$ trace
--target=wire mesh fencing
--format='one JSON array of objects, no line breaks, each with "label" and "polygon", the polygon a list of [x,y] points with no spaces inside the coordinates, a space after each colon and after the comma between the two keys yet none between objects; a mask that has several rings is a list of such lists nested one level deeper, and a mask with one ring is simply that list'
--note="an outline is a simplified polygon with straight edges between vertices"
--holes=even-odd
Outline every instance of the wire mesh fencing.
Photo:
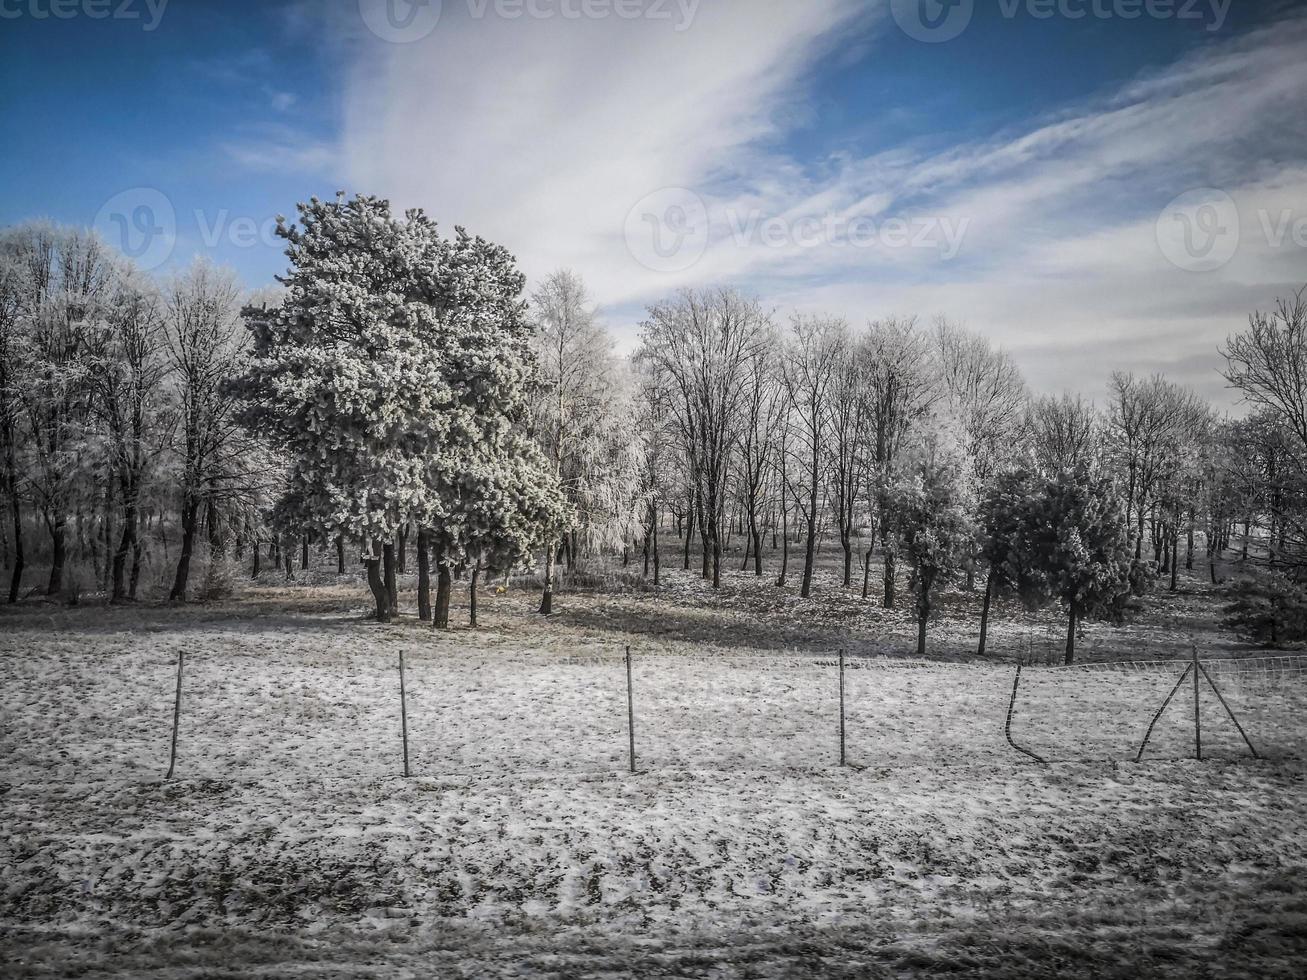
[{"label": "wire mesh fencing", "polygon": [[1134,759],[1225,758],[1251,755],[1254,750],[1264,757],[1301,756],[1307,751],[1307,656],[1095,663],[1047,668],[1028,668],[1023,671],[1013,730],[1019,743],[1049,760],[1087,758]]},{"label": "wire mesh fencing", "polygon": [[[1225,758],[1249,754],[1234,719],[1263,757],[1307,754],[1307,656],[1202,661],[1195,720],[1191,665],[1187,661],[1098,663],[1056,668],[1025,668],[1013,702],[1011,666],[950,664],[857,656],[753,653],[643,654],[624,655],[568,657],[536,652],[502,655],[438,655],[412,643],[385,657],[333,647],[306,652],[236,645],[187,651],[179,703],[175,700],[178,648],[113,650],[102,655],[71,650],[0,661],[7,694],[0,708],[0,753],[8,780],[160,778],[169,767],[172,720],[177,710],[176,777],[213,779],[376,778],[404,773],[429,777],[498,773],[602,773],[630,768],[700,770],[968,764],[1020,765],[1016,745],[1045,760],[1133,759],[1152,722],[1145,759],[1177,759],[1195,756],[1197,727],[1204,757]],[[398,656],[402,649],[406,667],[401,701]]]}]

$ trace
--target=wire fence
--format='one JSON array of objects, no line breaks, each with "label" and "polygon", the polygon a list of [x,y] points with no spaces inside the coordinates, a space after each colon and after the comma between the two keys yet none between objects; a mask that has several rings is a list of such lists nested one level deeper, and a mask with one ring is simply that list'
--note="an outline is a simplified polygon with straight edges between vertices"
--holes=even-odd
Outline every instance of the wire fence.
[{"label": "wire fence", "polygon": [[[0,660],[6,695],[0,710],[0,755],[7,780],[137,778],[263,778],[475,775],[508,770],[529,773],[742,769],[971,764],[1013,765],[1038,760],[1133,760],[1152,722],[1144,759],[1192,758],[1199,726],[1204,758],[1249,756],[1248,739],[1262,757],[1307,756],[1307,655],[1202,661],[1195,713],[1189,661],[1123,662],[1024,669],[1014,692],[1014,668],[1002,664],[964,665],[863,656],[747,654],[568,656],[526,654],[491,657],[435,655],[410,646],[384,664],[373,655],[332,652],[310,660],[293,651],[164,650],[99,657],[63,652],[54,663],[37,656]],[[405,659],[402,693],[398,658]]]}]

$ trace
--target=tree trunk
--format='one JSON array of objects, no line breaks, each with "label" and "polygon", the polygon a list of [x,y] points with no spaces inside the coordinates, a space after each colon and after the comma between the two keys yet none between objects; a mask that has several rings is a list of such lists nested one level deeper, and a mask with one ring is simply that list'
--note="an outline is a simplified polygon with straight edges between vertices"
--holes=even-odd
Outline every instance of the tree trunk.
[{"label": "tree trunk", "polygon": [[1068,628],[1066,643],[1064,664],[1069,665],[1074,664],[1076,632],[1078,617],[1077,604],[1072,600],[1069,607]]},{"label": "tree trunk", "polygon": [[926,655],[927,630],[930,611],[929,586],[926,577],[918,572],[918,576],[921,580],[920,591],[917,604],[918,622],[918,628],[916,656],[920,659],[924,659]]},{"label": "tree trunk", "polygon": [[141,546],[139,537],[133,542],[132,555],[132,565],[129,583],[128,596],[129,600],[134,601],[137,599],[137,592],[139,580],[141,564]]},{"label": "tree trunk", "polygon": [[654,580],[655,587],[660,586],[660,560],[658,540],[658,524],[657,509],[655,504],[652,533]]},{"label": "tree trunk", "polygon": [[782,544],[782,562],[776,584],[779,588],[785,586],[787,577],[789,552],[788,523],[788,512],[785,506],[784,494],[785,490],[782,486],[781,516],[782,526],[781,540]]},{"label": "tree trunk", "polygon": [[760,578],[763,576],[761,553],[761,532],[752,510],[750,516],[750,534],[754,556],[754,565],[755,577]]},{"label": "tree trunk", "polygon": [[310,554],[309,556],[310,544],[309,534],[304,534],[301,538],[301,553],[300,564],[301,570],[307,570],[309,567]]},{"label": "tree trunk", "polygon": [[417,552],[418,580],[417,584],[418,596],[418,609],[419,619],[424,622],[430,621],[432,616],[430,589],[430,556],[429,552],[430,542],[429,532],[424,529],[419,529],[417,533]]},{"label": "tree trunk", "polygon": [[388,597],[389,611],[392,617],[398,614],[398,603],[396,575],[395,546],[393,540],[388,540],[383,547],[383,558],[384,586]]},{"label": "tree trunk", "polygon": [[260,573],[261,544],[256,536],[252,543],[252,578],[257,579]]},{"label": "tree trunk", "polygon": [[894,609],[896,598],[896,571],[894,554],[888,550],[882,549],[884,569],[883,578],[883,607],[887,609]]},{"label": "tree trunk", "polygon": [[474,628],[478,626],[477,617],[477,593],[478,581],[481,570],[481,561],[479,556],[471,572],[469,587],[469,601],[470,605],[469,614],[469,625]]},{"label": "tree trunk", "polygon": [[847,588],[851,585],[852,559],[853,553],[851,536],[847,531],[842,529],[841,532],[841,543],[844,555],[843,570],[843,586]]},{"label": "tree trunk", "polygon": [[874,550],[874,543],[869,547],[864,556],[864,570],[862,588],[862,599],[865,601],[869,596],[870,564]]},{"label": "tree trunk", "polygon": [[695,517],[693,508],[690,508],[687,514],[684,541],[684,561],[683,570],[688,571],[690,568],[690,551],[691,539],[693,535]]},{"label": "tree trunk", "polygon": [[206,507],[205,518],[207,537],[211,558],[223,556],[225,549],[217,507],[212,497],[206,497]]},{"label": "tree trunk", "polygon": [[66,557],[66,519],[62,517],[52,520],[47,517],[46,521],[52,544],[52,564],[46,591],[46,596],[53,596],[58,594],[62,591],[63,583],[63,574]]},{"label": "tree trunk", "polygon": [[364,559],[368,584],[375,603],[375,618],[378,622],[385,623],[390,621],[390,611],[389,596],[385,587],[381,572],[381,558],[374,544],[371,554]]},{"label": "tree trunk", "polygon": [[136,543],[138,515],[133,492],[129,489],[124,509],[122,534],[112,559],[112,569],[111,600],[120,602],[126,595],[126,564],[128,555]]},{"label": "tree trunk", "polygon": [[816,538],[815,531],[816,522],[815,517],[816,502],[814,494],[811,502],[812,506],[811,515],[807,520],[807,536],[804,565],[800,594],[802,598],[809,598],[811,593],[811,587],[815,557]]},{"label": "tree trunk", "polygon": [[552,602],[554,582],[554,547],[552,543],[546,546],[545,554],[544,577],[542,600],[538,612],[543,615],[552,615]]},{"label": "tree trunk", "polygon": [[343,575],[345,572],[345,551],[343,535],[336,535],[335,544],[337,560],[337,575]]},{"label": "tree trunk", "polygon": [[10,579],[8,601],[11,605],[18,601],[25,562],[20,501],[16,493],[11,490],[11,515],[14,532],[14,559]]},{"label": "tree trunk", "polygon": [[986,651],[987,633],[993,594],[995,588],[996,576],[995,569],[991,566],[986,582],[982,608],[977,657],[983,657]]},{"label": "tree trunk", "polygon": [[437,589],[433,612],[433,628],[444,630],[449,629],[449,613],[451,594],[451,572],[442,549],[438,549],[436,554],[437,568]]},{"label": "tree trunk", "polygon": [[400,531],[398,546],[397,565],[399,574],[406,574],[407,570],[407,543],[410,532],[410,525],[406,523]]},{"label": "tree trunk", "polygon": [[1178,548],[1179,550],[1179,533],[1178,524],[1172,527],[1169,544],[1169,549],[1171,553],[1170,564],[1170,591],[1173,592],[1177,591],[1179,559]]},{"label": "tree trunk", "polygon": [[198,501],[192,498],[184,500],[182,510],[182,526],[183,530],[181,551],[176,569],[174,581],[170,594],[170,601],[186,601],[186,596],[191,559],[196,531],[198,508]]}]

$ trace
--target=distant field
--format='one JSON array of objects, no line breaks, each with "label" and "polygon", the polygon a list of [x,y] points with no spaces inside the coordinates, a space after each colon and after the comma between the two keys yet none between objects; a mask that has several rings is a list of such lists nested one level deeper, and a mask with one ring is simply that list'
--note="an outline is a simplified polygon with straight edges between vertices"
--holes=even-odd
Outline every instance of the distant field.
[{"label": "distant field", "polygon": [[[1183,665],[1133,672],[1025,670],[1012,735],[1054,762],[1045,768],[1011,750],[1002,732],[1014,670],[1010,663],[924,664],[852,660],[845,676],[849,770],[838,764],[838,671],[814,616],[812,645],[749,650],[741,642],[707,646],[685,635],[702,606],[671,622],[643,597],[568,596],[568,613],[545,625],[528,613],[529,596],[488,597],[481,630],[435,636],[413,622],[379,628],[356,617],[353,596],[328,588],[253,594],[226,608],[112,610],[33,608],[9,616],[0,646],[3,867],[0,932],[6,975],[301,976],[589,975],[834,976],[947,971],[962,975],[1298,975],[1297,957],[1307,953],[1307,828],[1302,675],[1261,686],[1221,682],[1269,761],[1254,762],[1212,698],[1204,697],[1205,762],[1192,762],[1192,694],[1177,694],[1141,765],[1127,760]],[[177,650],[188,655],[176,780],[164,784]],[[400,778],[397,658],[406,652],[413,779]],[[624,643],[634,644],[638,774],[627,773]]]}]

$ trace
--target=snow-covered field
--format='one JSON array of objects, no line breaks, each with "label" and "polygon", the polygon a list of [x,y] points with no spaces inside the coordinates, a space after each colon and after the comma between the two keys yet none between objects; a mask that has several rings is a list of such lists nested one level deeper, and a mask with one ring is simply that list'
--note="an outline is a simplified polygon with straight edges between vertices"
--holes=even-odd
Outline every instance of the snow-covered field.
[{"label": "snow-covered field", "polygon": [[[1192,693],[1186,686],[1157,727],[1144,763],[1130,762],[1147,723],[1184,666],[1128,671],[1026,669],[1012,731],[1017,741],[1054,761],[1045,768],[1012,750],[1003,734],[1014,669],[1009,663],[940,664],[851,658],[845,675],[848,769],[838,764],[838,668],[826,643],[750,650],[724,633],[716,646],[685,637],[694,609],[677,624],[632,612],[631,601],[571,596],[569,615],[543,626],[527,612],[529,596],[486,597],[482,629],[436,636],[412,622],[380,628],[356,617],[361,596],[310,590],[250,596],[230,608],[30,611],[7,617],[0,640],[2,796],[0,951],[6,976],[99,976],[867,975],[946,971],[964,975],[1298,975],[1307,946],[1307,826],[1303,779],[1307,677],[1216,677],[1266,760],[1254,762],[1213,698],[1203,691],[1204,763],[1192,762]],[[633,644],[638,774],[627,773],[626,678],[621,649]],[[186,653],[176,779],[166,783],[177,652]],[[412,779],[402,778],[397,661],[405,652]]]}]

